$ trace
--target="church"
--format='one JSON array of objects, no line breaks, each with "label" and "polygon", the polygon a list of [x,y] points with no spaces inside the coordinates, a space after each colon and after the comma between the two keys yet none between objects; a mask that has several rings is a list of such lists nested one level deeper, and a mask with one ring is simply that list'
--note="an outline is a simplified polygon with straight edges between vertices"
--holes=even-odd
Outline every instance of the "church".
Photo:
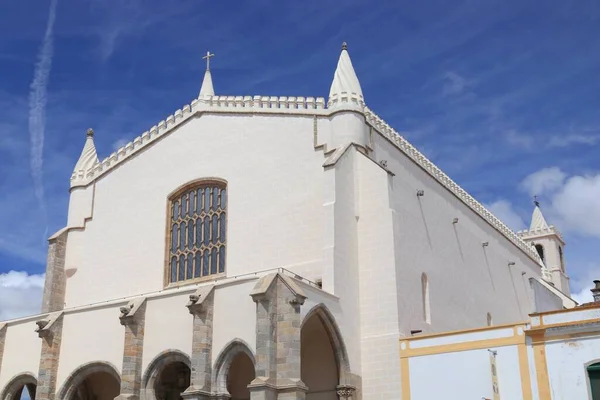
[{"label": "church", "polygon": [[215,95],[212,75],[208,64],[198,97],[104,159],[98,159],[94,140],[103,140],[90,129],[70,180],[70,199],[66,226],[50,237],[41,315],[0,322],[0,400],[19,400],[25,391],[38,400],[209,400],[264,400],[403,399],[409,384],[400,343],[418,335],[522,322],[531,314],[574,308],[563,256],[564,241],[558,229],[546,222],[540,208],[535,206],[529,231],[513,232],[369,108],[345,43],[334,72],[329,97]]}]

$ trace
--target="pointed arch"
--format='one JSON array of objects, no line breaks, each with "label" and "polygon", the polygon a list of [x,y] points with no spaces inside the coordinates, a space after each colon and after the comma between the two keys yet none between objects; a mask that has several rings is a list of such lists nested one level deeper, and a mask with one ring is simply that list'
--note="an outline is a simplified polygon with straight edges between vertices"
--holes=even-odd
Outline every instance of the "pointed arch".
[{"label": "pointed arch", "polygon": [[189,355],[177,349],[168,349],[158,354],[148,365],[142,377],[142,391],[144,395],[142,398],[148,400],[155,400],[155,395],[154,390],[157,380],[161,373],[168,365],[179,362],[185,364],[191,369],[191,360]]},{"label": "pointed arch", "polygon": [[230,341],[223,349],[218,356],[215,362],[212,373],[212,390],[219,394],[224,394],[228,393],[227,386],[227,375],[230,367],[236,357],[241,353],[245,354],[251,361],[254,366],[256,365],[256,360],[254,354],[247,343],[241,339],[237,338]]},{"label": "pointed arch", "polygon": [[70,374],[65,381],[61,389],[57,398],[63,400],[71,400],[74,396],[79,385],[83,383],[86,379],[93,374],[103,372],[108,374],[116,380],[120,386],[121,381],[121,377],[117,368],[111,363],[103,361],[96,361],[84,364],[79,367]]},{"label": "pointed arch", "polygon": [[338,369],[340,385],[350,384],[350,365],[346,346],[335,318],[324,303],[319,303],[312,308],[306,315],[302,323],[301,328],[305,325],[305,323],[315,316],[319,318],[326,330],[332,347],[334,351]]},{"label": "pointed arch", "polygon": [[[0,400],[20,400],[16,396],[21,393],[22,389],[26,387],[30,394],[35,395],[35,389],[37,385],[37,379],[33,373],[29,372],[23,372],[11,378],[5,386],[0,395]],[[33,386],[34,393],[31,392]]]},{"label": "pointed arch", "polygon": [[536,243],[535,246],[535,248],[543,263],[546,264],[545,259],[545,250],[543,245],[538,243]]},{"label": "pointed arch", "polygon": [[423,319],[427,324],[431,324],[431,317],[430,298],[429,281],[426,273],[422,273],[421,277],[422,299],[423,315]]}]

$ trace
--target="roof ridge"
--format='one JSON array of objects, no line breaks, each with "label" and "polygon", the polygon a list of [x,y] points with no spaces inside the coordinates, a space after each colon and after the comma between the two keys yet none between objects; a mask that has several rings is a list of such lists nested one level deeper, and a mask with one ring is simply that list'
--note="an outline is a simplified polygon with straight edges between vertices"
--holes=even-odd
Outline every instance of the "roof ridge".
[{"label": "roof ridge", "polygon": [[396,131],[380,117],[365,105],[365,116],[368,122],[378,131],[385,136],[403,152],[408,156],[470,208],[478,214],[491,225],[525,253],[542,266],[542,262],[539,256],[532,246],[525,241],[505,224],[500,220],[438,167]]}]

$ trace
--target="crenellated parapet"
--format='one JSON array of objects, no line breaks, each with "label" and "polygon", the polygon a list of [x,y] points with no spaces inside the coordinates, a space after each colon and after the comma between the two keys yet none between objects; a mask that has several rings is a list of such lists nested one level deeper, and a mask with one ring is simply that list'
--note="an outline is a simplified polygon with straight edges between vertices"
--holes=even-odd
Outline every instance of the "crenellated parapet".
[{"label": "crenellated parapet", "polygon": [[541,228],[526,230],[517,231],[517,235],[523,239],[526,240],[532,239],[545,236],[556,235],[564,244],[564,240],[562,234],[554,225],[549,225],[551,226]]},{"label": "crenellated parapet", "polygon": [[365,107],[365,116],[367,121],[373,128],[392,142],[404,153],[445,187],[470,208],[478,214],[491,225],[525,253],[543,267],[542,261],[532,245],[524,241],[519,235],[509,228],[474,198],[462,188],[396,131],[383,120],[367,107]]}]

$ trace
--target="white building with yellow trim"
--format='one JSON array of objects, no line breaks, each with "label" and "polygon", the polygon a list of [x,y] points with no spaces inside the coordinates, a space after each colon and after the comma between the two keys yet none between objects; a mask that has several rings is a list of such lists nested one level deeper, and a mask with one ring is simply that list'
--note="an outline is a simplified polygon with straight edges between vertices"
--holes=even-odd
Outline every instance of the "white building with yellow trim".
[{"label": "white building with yellow trim", "polygon": [[600,302],[576,308],[532,314],[528,322],[417,336],[400,340],[400,350],[403,400],[427,400],[439,398],[454,400],[474,399],[509,400],[600,400]]}]

